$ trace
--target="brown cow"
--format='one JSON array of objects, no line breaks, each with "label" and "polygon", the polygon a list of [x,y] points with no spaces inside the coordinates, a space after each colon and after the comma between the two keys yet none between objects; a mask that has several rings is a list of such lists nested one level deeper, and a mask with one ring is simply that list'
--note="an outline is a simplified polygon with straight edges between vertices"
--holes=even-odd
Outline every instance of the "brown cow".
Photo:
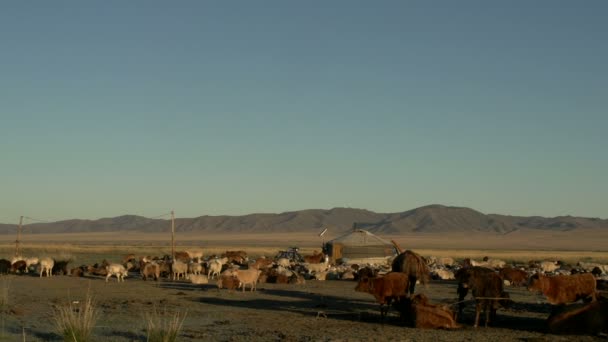
[{"label": "brown cow", "polygon": [[510,268],[512,267],[507,267],[499,270],[499,275],[505,280],[509,281],[512,286],[526,286],[528,279],[528,273],[520,269]]},{"label": "brown cow", "polygon": [[409,299],[404,301],[405,305],[400,305],[405,311],[401,314],[411,320],[412,326],[416,328],[429,329],[434,329],[441,328],[448,329],[461,327],[456,323],[454,313],[446,306],[431,304],[428,298],[423,294],[418,294]]},{"label": "brown cow", "polygon": [[495,321],[496,311],[500,306],[507,306],[509,303],[509,295],[503,291],[503,281],[501,277],[493,271],[488,272],[482,267],[472,267],[467,269],[462,269],[457,272],[457,278],[459,282],[459,288],[471,289],[476,302],[476,313],[474,327],[478,327],[481,312],[484,311],[486,315],[485,322],[485,327],[487,327],[491,321]]},{"label": "brown cow", "polygon": [[478,266],[470,266],[459,269],[455,274],[455,279],[458,280],[457,294],[458,296],[458,316],[462,315],[465,304],[464,299],[467,295],[469,291],[469,287],[464,284],[467,279],[481,277],[482,274],[489,273],[495,273],[492,269],[487,268]]},{"label": "brown cow", "polygon": [[[399,301],[408,297],[407,293],[409,286],[408,276],[406,274],[399,272],[390,272],[383,276],[375,278],[364,277],[360,279],[354,291],[370,293],[372,294],[380,305],[381,317],[383,318],[387,313],[391,303],[394,300]],[[384,304],[387,304],[387,309],[384,311]]]},{"label": "brown cow", "polygon": [[585,304],[577,304],[565,306],[560,310],[551,314],[547,321],[547,325],[550,332],[554,334],[583,334],[596,335],[600,333],[608,333],[608,299],[600,298],[599,300]]},{"label": "brown cow", "polygon": [[549,303],[556,305],[565,304],[575,302],[581,299],[591,298],[591,300],[596,300],[597,296],[596,287],[596,279],[591,273],[585,273],[570,275],[560,275],[549,277],[538,273],[531,277],[528,284],[528,290],[533,291],[540,291],[546,296]]}]

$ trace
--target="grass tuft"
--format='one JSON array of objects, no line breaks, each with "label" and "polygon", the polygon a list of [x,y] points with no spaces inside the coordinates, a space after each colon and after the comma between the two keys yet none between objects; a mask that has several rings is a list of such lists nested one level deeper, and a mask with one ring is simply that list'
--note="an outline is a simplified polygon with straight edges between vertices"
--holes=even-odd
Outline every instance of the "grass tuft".
[{"label": "grass tuft", "polygon": [[94,326],[99,317],[99,312],[92,297],[88,294],[83,302],[70,301],[66,304],[58,306],[54,309],[54,317],[56,330],[59,335],[62,336],[64,341],[77,342],[83,342],[90,341]]},{"label": "grass tuft", "polygon": [[155,307],[151,313],[145,312],[144,315],[144,319],[146,326],[146,334],[148,342],[176,342],[179,335],[186,317],[186,312],[183,313],[179,311],[172,313],[167,312],[166,308],[160,313]]}]

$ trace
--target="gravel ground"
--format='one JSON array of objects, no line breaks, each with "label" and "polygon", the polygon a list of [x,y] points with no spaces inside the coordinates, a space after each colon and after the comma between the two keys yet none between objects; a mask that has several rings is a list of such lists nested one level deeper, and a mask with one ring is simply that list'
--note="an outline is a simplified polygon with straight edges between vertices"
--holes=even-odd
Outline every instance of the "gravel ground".
[{"label": "gravel ground", "polygon": [[[134,275],[119,284],[114,277],[108,284],[100,277],[75,278],[64,276],[40,279],[36,276],[8,276],[0,276],[3,299],[0,340],[13,341],[36,341],[57,341],[62,339],[54,332],[53,306],[85,299],[87,292],[92,294],[101,313],[94,331],[94,341],[146,341],[144,314],[156,309],[170,313],[177,311],[188,312],[179,339],[183,341],[468,341],[599,341],[607,338],[588,336],[557,336],[544,334],[544,322],[552,307],[541,297],[520,288],[507,288],[515,304],[509,310],[499,310],[496,325],[490,328],[473,328],[474,309],[472,301],[468,303],[463,319],[463,328],[455,330],[422,330],[402,326],[396,312],[392,311],[382,324],[378,306],[371,295],[354,291],[355,283],[351,281],[308,281],[303,285],[259,284],[257,293],[223,290],[218,291],[214,284],[204,285],[193,285],[185,282],[153,281],[144,282]],[[435,303],[454,303],[456,299],[456,283],[443,281],[419,287],[417,291],[425,293]]]}]

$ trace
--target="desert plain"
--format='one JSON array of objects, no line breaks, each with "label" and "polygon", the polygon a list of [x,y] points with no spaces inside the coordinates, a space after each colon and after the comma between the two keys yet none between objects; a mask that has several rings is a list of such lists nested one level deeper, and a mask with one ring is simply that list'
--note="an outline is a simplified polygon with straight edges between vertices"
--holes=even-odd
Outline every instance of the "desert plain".
[{"label": "desert plain", "polygon": [[[61,341],[54,324],[57,307],[84,301],[88,296],[92,298],[99,313],[93,332],[93,341],[146,341],[146,313],[157,312],[161,318],[177,314],[185,316],[179,337],[180,341],[573,341],[605,340],[605,336],[561,336],[546,334],[545,321],[552,309],[545,298],[524,288],[508,287],[507,291],[515,303],[511,308],[498,310],[498,320],[490,328],[473,328],[474,306],[472,301],[467,304],[460,330],[424,330],[405,327],[394,310],[381,323],[378,307],[371,295],[354,291],[355,282],[346,280],[308,281],[304,284],[259,284],[256,292],[216,289],[215,279],[204,285],[195,285],[183,280],[143,281],[138,273],[130,273],[125,282],[119,283],[113,277],[107,284],[102,277],[89,275],[82,277],[57,276],[41,279],[37,274],[0,276],[1,302],[0,341]],[[530,260],[561,260],[571,263],[581,260],[607,263],[608,259],[608,234],[596,230],[587,234],[578,230],[574,232],[515,232],[503,235],[489,234],[417,234],[380,237],[396,240],[404,249],[411,249],[425,256],[450,256],[458,260],[468,257],[478,260],[486,256],[512,262],[526,262]],[[171,254],[171,235],[166,233],[115,233],[33,234],[23,236],[21,245],[24,256],[48,256],[60,259],[71,259],[71,266],[87,265],[102,261],[119,262],[125,254],[132,253],[138,256]],[[206,255],[220,254],[227,250],[244,250],[253,258],[264,256],[271,257],[290,246],[298,246],[302,254],[309,254],[321,248],[321,243],[336,237],[302,233],[278,234],[216,234],[180,233],[175,236],[175,249],[201,248]],[[427,286],[419,286],[416,291],[424,293],[435,303],[451,304],[456,302],[456,283],[452,281],[433,281]],[[1,235],[0,240],[0,255],[9,259],[15,251],[14,235]]]}]

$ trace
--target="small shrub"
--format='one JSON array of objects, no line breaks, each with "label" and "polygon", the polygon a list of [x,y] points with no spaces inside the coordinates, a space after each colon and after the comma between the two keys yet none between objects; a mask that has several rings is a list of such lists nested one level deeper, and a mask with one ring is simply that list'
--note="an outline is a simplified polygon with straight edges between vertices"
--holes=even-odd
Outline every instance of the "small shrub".
[{"label": "small shrub", "polygon": [[176,341],[182,328],[186,315],[187,314],[177,311],[171,314],[165,309],[160,313],[155,307],[151,313],[144,313],[144,318],[146,325],[146,334],[148,342],[172,342]]},{"label": "small shrub", "polygon": [[86,298],[83,303],[70,301],[68,304],[57,306],[54,310],[54,314],[55,326],[58,334],[63,337],[63,341],[80,342],[84,342],[89,341],[95,324],[99,317],[99,311],[96,307],[94,301],[88,293]]}]

